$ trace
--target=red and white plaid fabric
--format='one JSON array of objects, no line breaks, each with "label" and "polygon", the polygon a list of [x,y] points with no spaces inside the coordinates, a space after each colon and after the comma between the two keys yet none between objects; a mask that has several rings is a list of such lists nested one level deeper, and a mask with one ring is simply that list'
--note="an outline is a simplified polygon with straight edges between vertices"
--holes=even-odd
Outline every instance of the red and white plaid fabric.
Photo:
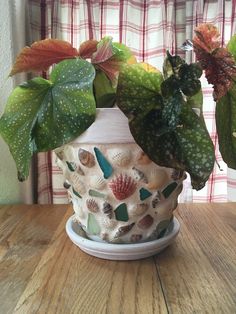
[{"label": "red and white plaid fabric", "polygon": [[[189,1],[173,0],[160,1],[156,0],[124,0],[120,1],[114,0],[101,1],[71,0],[29,0],[31,32],[33,41],[45,38],[57,38],[67,40],[77,47],[84,41],[93,38],[99,40],[106,35],[112,36],[114,40],[124,43],[131,48],[138,60],[147,62],[161,69],[166,50],[181,55],[189,62],[193,57],[191,53],[186,54],[179,48],[187,38],[192,39],[195,26],[203,22],[210,22],[218,26],[222,36],[222,43],[226,43],[230,36],[235,33],[235,22],[236,1],[210,0],[193,0]],[[220,168],[216,165],[212,174],[205,188],[198,192],[192,190],[188,181],[185,182],[184,190],[181,197],[181,201],[227,201],[227,169],[219,154],[214,119],[214,104],[211,94],[211,89],[204,80],[204,112],[208,128],[216,147],[216,155]],[[60,172],[55,164],[54,157],[51,153],[40,153],[38,157],[38,203],[67,203],[66,193],[62,186],[62,180]],[[236,182],[234,171],[228,182],[231,193],[236,193]]]}]

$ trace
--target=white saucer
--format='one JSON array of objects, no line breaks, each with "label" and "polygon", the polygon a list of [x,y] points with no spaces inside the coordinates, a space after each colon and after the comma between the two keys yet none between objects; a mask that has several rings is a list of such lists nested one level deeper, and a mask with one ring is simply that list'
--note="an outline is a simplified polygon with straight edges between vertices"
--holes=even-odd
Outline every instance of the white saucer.
[{"label": "white saucer", "polygon": [[149,257],[158,253],[171,244],[179,232],[180,226],[179,222],[175,217],[171,224],[162,238],[148,242],[131,244],[115,244],[102,242],[98,242],[88,239],[85,233],[79,224],[74,220],[74,216],[71,216],[68,220],[66,224],[66,231],[72,242],[78,246],[83,251],[90,255],[104,259],[113,260],[135,260],[144,258]]}]

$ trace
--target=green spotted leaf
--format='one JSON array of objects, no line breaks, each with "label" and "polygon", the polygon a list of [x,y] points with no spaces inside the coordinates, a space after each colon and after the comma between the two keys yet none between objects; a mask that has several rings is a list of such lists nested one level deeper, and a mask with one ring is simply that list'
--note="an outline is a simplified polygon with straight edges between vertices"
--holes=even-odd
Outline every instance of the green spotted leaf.
[{"label": "green spotted leaf", "polygon": [[51,150],[64,144],[74,139],[87,129],[94,122],[96,110],[95,100],[93,94],[93,82],[95,75],[94,67],[86,61],[81,59],[74,59],[72,60],[64,60],[56,65],[51,74],[49,81],[39,77],[31,80],[15,88],[9,98],[3,115],[0,120],[0,133],[9,146],[12,155],[16,163],[19,175],[19,179],[23,180],[27,178],[29,171],[29,166],[32,155],[35,152]]},{"label": "green spotted leaf", "polygon": [[219,148],[223,159],[227,164],[231,168],[236,169],[236,83],[232,87],[227,93],[226,95],[219,99],[216,104],[216,124],[218,136],[219,144]]},{"label": "green spotted leaf", "polygon": [[161,97],[160,99],[161,84],[163,80],[161,72],[147,72],[141,64],[134,64],[125,66],[119,75],[118,85],[117,90],[117,103],[121,110],[130,117],[134,116],[139,113],[143,114],[149,111],[154,108],[161,108]]}]

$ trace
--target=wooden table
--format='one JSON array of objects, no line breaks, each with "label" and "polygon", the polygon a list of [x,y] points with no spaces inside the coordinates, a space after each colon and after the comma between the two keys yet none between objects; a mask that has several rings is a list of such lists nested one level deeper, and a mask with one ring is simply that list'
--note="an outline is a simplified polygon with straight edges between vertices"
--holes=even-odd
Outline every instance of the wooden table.
[{"label": "wooden table", "polygon": [[146,314],[151,313],[201,313],[236,313],[236,203],[218,204],[181,204],[175,213],[181,224],[181,231],[174,243],[157,256],[137,261],[118,262],[99,259],[85,254],[69,240],[65,232],[65,222],[72,213],[72,208],[66,205],[26,206],[28,205],[0,206],[0,314],[15,313],[61,313],[65,314],[72,313],[112,313],[142,313]]}]

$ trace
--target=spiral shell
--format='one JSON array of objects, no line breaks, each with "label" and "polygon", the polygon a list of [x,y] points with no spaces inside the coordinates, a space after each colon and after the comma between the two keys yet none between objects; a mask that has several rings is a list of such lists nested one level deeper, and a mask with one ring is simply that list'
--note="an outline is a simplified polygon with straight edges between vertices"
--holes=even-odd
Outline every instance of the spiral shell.
[{"label": "spiral shell", "polygon": [[116,232],[115,237],[116,238],[123,236],[129,232],[133,227],[135,224],[136,223],[132,223],[129,225],[119,227],[118,231]]},{"label": "spiral shell", "polygon": [[107,202],[104,202],[103,206],[103,210],[104,214],[106,214],[108,218],[112,218],[113,213],[113,209],[111,205]]},{"label": "spiral shell", "polygon": [[106,183],[105,179],[102,176],[96,175],[92,176],[90,178],[90,184],[91,188],[99,190],[102,190],[104,187]]},{"label": "spiral shell", "polygon": [[109,187],[110,187],[116,199],[121,200],[125,199],[129,197],[135,192],[136,188],[136,184],[134,180],[129,176],[127,174],[123,175],[124,174],[119,174],[118,176],[109,183]]},{"label": "spiral shell", "polygon": [[167,172],[161,169],[156,169],[156,170],[151,172],[148,179],[149,183],[148,182],[147,188],[151,190],[156,190],[160,188],[165,185],[165,184],[168,180]]},{"label": "spiral shell", "polygon": [[114,149],[110,151],[109,156],[112,162],[115,166],[121,167],[125,167],[130,163],[132,156],[131,151],[127,149]]},{"label": "spiral shell", "polygon": [[80,148],[78,152],[79,159],[82,165],[83,165],[89,168],[93,167],[95,164],[95,158],[92,153],[91,153],[88,151],[81,148]]},{"label": "spiral shell", "polygon": [[134,173],[135,179],[139,181],[141,181],[145,183],[149,183],[148,182],[147,178],[143,172],[135,167],[132,167],[132,169]]},{"label": "spiral shell", "polygon": [[171,174],[171,178],[176,181],[181,179],[183,177],[184,171],[182,170],[173,169],[173,170]]},{"label": "spiral shell", "polygon": [[151,215],[147,215],[143,217],[138,223],[138,227],[141,229],[147,229],[152,225],[154,220],[152,216]]},{"label": "spiral shell", "polygon": [[146,203],[139,203],[141,204],[137,204],[130,208],[129,211],[129,215],[132,216],[138,216],[143,214],[147,211],[148,207],[148,204]]},{"label": "spiral shell", "polygon": [[99,211],[99,207],[97,203],[94,199],[87,199],[86,201],[86,205],[89,211],[95,213]]},{"label": "spiral shell", "polygon": [[152,207],[155,208],[156,208],[159,203],[165,199],[161,192],[159,191],[157,191],[157,192],[153,198],[152,201]]},{"label": "spiral shell", "polygon": [[80,176],[75,172],[70,176],[70,180],[76,192],[77,191],[80,195],[81,193],[81,195],[86,193],[86,189],[84,184],[82,180],[81,182]]}]

